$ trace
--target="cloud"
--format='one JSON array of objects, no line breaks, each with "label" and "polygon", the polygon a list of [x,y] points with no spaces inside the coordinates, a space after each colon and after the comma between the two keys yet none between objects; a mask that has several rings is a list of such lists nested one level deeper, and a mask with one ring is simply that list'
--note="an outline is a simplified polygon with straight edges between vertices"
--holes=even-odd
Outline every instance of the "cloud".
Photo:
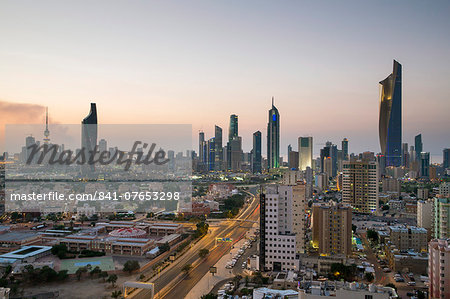
[{"label": "cloud", "polygon": [[39,124],[44,122],[45,112],[45,106],[36,104],[22,103],[18,103],[5,101],[0,99],[0,154],[4,151],[4,132],[6,124]]}]

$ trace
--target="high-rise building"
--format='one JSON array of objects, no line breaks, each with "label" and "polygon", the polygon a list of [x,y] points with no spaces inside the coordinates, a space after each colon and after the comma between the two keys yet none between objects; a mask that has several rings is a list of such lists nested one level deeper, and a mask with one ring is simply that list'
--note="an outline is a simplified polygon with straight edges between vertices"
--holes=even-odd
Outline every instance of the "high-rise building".
[{"label": "high-rise building", "polygon": [[261,133],[260,131],[256,131],[253,135],[253,153],[252,157],[253,161],[252,166],[252,172],[255,173],[261,173],[262,171],[262,138]]},{"label": "high-rise building", "polygon": [[292,147],[290,143],[287,148],[288,165],[290,165],[290,152],[292,151]]},{"label": "high-rise building", "polygon": [[433,230],[434,238],[439,239],[443,239],[450,238],[450,197],[436,197],[433,199],[434,203],[434,221]]},{"label": "high-rise building", "polygon": [[48,107],[46,107],[46,127],[44,133],[44,139],[43,139],[45,144],[48,144],[50,141],[50,137],[49,139],[50,133],[48,125]]},{"label": "high-rise building", "polygon": [[342,255],[349,256],[352,252],[352,209],[350,205],[340,203],[338,204],[332,201],[326,204],[324,203],[319,203],[313,204],[312,210],[313,242],[313,246],[318,249],[319,254],[324,255]]},{"label": "high-rise building", "polygon": [[234,114],[230,115],[229,133],[229,137],[228,139],[230,142],[233,138],[238,137],[238,116]]},{"label": "high-rise building", "polygon": [[291,150],[288,155],[289,155],[288,164],[289,169],[293,170],[297,170],[298,169],[299,161],[299,152]]},{"label": "high-rise building", "polygon": [[222,140],[223,142],[222,133],[222,128],[216,125],[215,128],[215,171],[219,171],[223,169],[223,151]]},{"label": "high-rise building", "polygon": [[298,140],[299,165],[298,168],[300,170],[306,170],[307,167],[313,168],[313,161],[312,163],[313,155],[313,137],[299,137]]},{"label": "high-rise building", "polygon": [[436,239],[431,241],[428,246],[429,255],[428,260],[429,295],[433,299],[438,299],[450,298],[450,240],[446,239]]},{"label": "high-rise building", "polygon": [[241,171],[243,153],[242,150],[242,141],[241,137],[237,136],[238,137],[235,137],[227,143],[227,158],[228,170],[233,171]]},{"label": "high-rise building", "polygon": [[351,205],[356,212],[373,213],[377,211],[378,205],[379,183],[378,179],[379,177],[377,162],[369,161],[362,161],[345,161],[343,164],[343,184],[342,201]]},{"label": "high-rise building", "polygon": [[421,153],[423,150],[422,136],[423,135],[419,134],[415,136],[415,146],[416,160],[419,161],[420,161],[420,157]]},{"label": "high-rise building", "polygon": [[402,146],[402,166],[407,167],[409,167],[409,158],[408,143],[403,143]]},{"label": "high-rise building", "polygon": [[450,168],[450,148],[445,148],[443,151],[443,165],[444,169]]},{"label": "high-rise building", "polygon": [[402,124],[402,68],[401,64],[394,60],[393,71],[387,78],[380,82],[381,87],[380,102],[379,127],[379,134],[381,150],[382,154],[386,156],[386,166],[393,166],[397,167],[401,165]]},{"label": "high-rise building", "polygon": [[[305,216],[304,212],[306,203],[304,185],[300,184],[299,186],[293,185],[266,185],[265,192],[261,193],[260,214],[261,235],[260,248],[260,258],[261,268],[271,271],[280,271],[297,270],[299,266],[299,261],[296,254],[304,252],[304,222]],[[301,248],[296,248],[298,243]]]},{"label": "high-rise building", "polygon": [[207,158],[206,161],[207,171],[213,171],[215,170],[216,152],[215,137],[211,138],[206,142],[206,154]]},{"label": "high-rise building", "polygon": [[430,153],[428,152],[421,152],[420,155],[420,176],[424,178],[428,178],[429,177],[430,159]]},{"label": "high-rise building", "polygon": [[204,150],[205,135],[203,131],[199,131],[199,154],[198,152],[199,160],[199,170],[204,170],[204,163],[206,159],[205,156]]},{"label": "high-rise building", "polygon": [[433,200],[419,200],[417,203],[417,226],[420,227],[427,229],[427,231],[431,232],[433,224],[433,204],[434,204]]},{"label": "high-rise building", "polygon": [[35,145],[39,146],[39,142],[36,142],[35,138],[34,137],[30,135],[31,136],[27,136],[25,140],[25,153],[24,160],[23,162],[31,164],[35,163],[37,160],[37,155],[34,155],[34,157],[31,157],[31,155],[33,148],[31,148]]},{"label": "high-rise building", "polygon": [[349,159],[348,152],[348,139],[346,138],[345,137],[342,141],[342,152],[343,160],[347,160]]},{"label": "high-rise building", "polygon": [[[331,163],[331,167],[328,171],[328,175],[333,178],[336,177],[338,169],[338,153],[337,146],[328,141],[323,149],[320,150],[321,166],[321,172],[325,173],[325,162]],[[330,157],[330,160],[325,159]]]},{"label": "high-rise building", "polygon": [[100,153],[102,152],[106,152],[107,150],[107,141],[104,139],[100,139],[99,143],[98,144],[99,151]]},{"label": "high-rise building", "polygon": [[280,165],[279,161],[280,157],[280,117],[279,113],[277,109],[274,105],[274,99],[272,96],[272,107],[269,111],[268,116],[267,141],[267,149],[268,169],[278,168]]},{"label": "high-rise building", "polygon": [[[86,154],[94,150],[97,145],[97,139],[98,129],[97,116],[96,103],[91,103],[90,110],[89,114],[82,120],[82,138],[81,142],[82,150],[84,150]],[[93,164],[88,166],[84,164],[81,169],[83,174],[87,174],[89,171],[92,172],[96,169]]]}]

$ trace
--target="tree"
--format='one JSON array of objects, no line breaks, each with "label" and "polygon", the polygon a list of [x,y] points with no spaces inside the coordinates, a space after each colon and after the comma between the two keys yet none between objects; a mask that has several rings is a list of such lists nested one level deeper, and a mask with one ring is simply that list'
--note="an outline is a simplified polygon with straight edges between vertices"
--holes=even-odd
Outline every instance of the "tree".
[{"label": "tree", "polygon": [[378,233],[374,230],[369,229],[368,231],[367,229],[367,238],[373,242],[376,243],[378,242],[379,237]]},{"label": "tree", "polygon": [[108,273],[105,271],[101,271],[98,276],[99,276],[100,279],[101,277],[104,283],[107,276],[108,278]]},{"label": "tree", "polygon": [[353,233],[356,233],[357,227],[355,224],[352,224],[352,229]]},{"label": "tree", "polygon": [[100,274],[102,272],[99,266],[96,266],[95,268],[90,271],[90,274],[91,278],[96,274]]},{"label": "tree", "polygon": [[81,267],[77,269],[75,273],[78,281],[81,279],[82,274],[87,272],[87,268],[85,267]]},{"label": "tree", "polygon": [[186,274],[188,275],[190,270],[193,268],[191,264],[187,264],[183,266],[181,270]]},{"label": "tree", "polygon": [[170,250],[170,246],[168,242],[164,243],[163,245],[159,246],[159,249],[161,253],[165,252]]},{"label": "tree", "polygon": [[118,278],[116,274],[111,274],[110,276],[109,274],[109,278],[108,276],[107,282],[110,282],[114,288],[116,282]]},{"label": "tree", "polygon": [[200,258],[204,258],[209,254],[209,250],[206,248],[202,248],[204,249],[200,249],[198,255],[199,253],[199,256]]},{"label": "tree", "polygon": [[365,278],[368,282],[372,282],[374,279],[374,275],[371,273],[365,273]]},{"label": "tree", "polygon": [[119,298],[121,296],[122,292],[119,290],[115,290],[117,291],[113,291],[111,295],[112,298]]},{"label": "tree", "polygon": [[68,270],[60,270],[57,275],[57,279],[61,281],[62,281],[68,278]]},{"label": "tree", "polygon": [[389,210],[390,206],[389,208],[389,205],[383,205],[382,208],[382,210]]},{"label": "tree", "polygon": [[129,260],[124,264],[123,269],[124,272],[128,272],[130,273],[140,268],[139,262],[135,260]]}]

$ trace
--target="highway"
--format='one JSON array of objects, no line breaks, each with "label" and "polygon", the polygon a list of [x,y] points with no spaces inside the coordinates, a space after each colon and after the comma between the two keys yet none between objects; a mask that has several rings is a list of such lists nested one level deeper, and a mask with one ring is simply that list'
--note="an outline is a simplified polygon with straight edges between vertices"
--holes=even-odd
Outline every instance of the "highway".
[{"label": "highway", "polygon": [[[252,200],[238,215],[235,219],[222,221],[215,226],[210,228],[209,233],[190,248],[186,253],[167,268],[158,276],[149,281],[155,283],[155,298],[184,298],[188,293],[219,259],[230,251],[231,246],[245,235],[253,223],[239,220],[259,221],[259,201],[252,194]],[[128,298],[150,298],[150,292],[147,290],[135,290]],[[233,243],[221,243],[215,244],[216,237],[229,237],[233,239]],[[210,250],[209,254],[206,258],[202,259],[197,255],[201,248],[206,248]],[[191,264],[193,268],[187,275],[181,271],[182,267],[187,264]]]}]

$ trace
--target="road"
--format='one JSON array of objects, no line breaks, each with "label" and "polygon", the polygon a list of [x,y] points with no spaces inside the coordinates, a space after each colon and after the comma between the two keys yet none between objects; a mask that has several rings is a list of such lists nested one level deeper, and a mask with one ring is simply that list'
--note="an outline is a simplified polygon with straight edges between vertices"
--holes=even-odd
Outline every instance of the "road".
[{"label": "road", "polygon": [[[225,220],[218,224],[217,227],[212,227],[207,235],[205,236],[173,264],[161,273],[159,277],[156,277],[149,282],[155,283],[155,298],[184,298],[195,285],[221,257],[229,252],[232,245],[244,236],[253,224],[252,222],[246,222],[241,220],[258,221],[259,217],[259,201],[253,196],[250,204],[246,206],[236,218],[232,220]],[[150,291],[142,290],[137,290],[127,298],[150,298]],[[229,237],[233,239],[233,243],[218,243],[216,247],[215,241],[217,237]],[[210,252],[207,258],[201,260],[198,255],[198,251],[203,248],[208,248]],[[188,275],[184,274],[181,269],[187,264],[192,264],[193,268]]]},{"label": "road", "polygon": [[404,273],[401,274],[405,282],[395,282],[394,276],[394,272],[387,273],[383,272],[382,267],[378,262],[377,258],[368,240],[365,232],[359,234],[364,246],[367,257],[367,263],[374,264],[375,276],[375,284],[385,285],[391,283],[396,286],[398,295],[402,298],[408,298],[407,293],[413,292],[418,289],[423,290],[427,288],[424,285],[420,280],[420,275],[415,275],[416,286],[408,286],[407,282],[412,280]]}]

